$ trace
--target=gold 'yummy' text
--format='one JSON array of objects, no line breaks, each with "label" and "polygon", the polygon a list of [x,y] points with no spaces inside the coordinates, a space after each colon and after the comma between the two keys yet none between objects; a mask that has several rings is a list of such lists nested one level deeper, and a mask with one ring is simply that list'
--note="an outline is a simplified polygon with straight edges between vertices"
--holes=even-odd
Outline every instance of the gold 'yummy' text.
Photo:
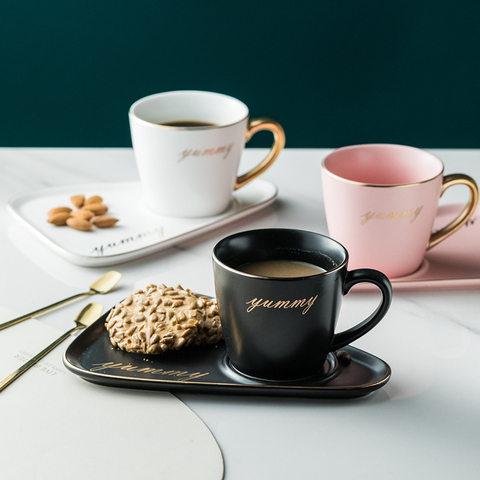
[{"label": "gold 'yummy' text", "polygon": [[230,152],[234,145],[232,142],[231,144],[222,146],[216,148],[198,149],[186,149],[179,153],[179,157],[178,162],[183,162],[187,157],[202,158],[215,156],[219,156],[224,160],[229,156]]},{"label": "gold 'yummy' text", "polygon": [[372,212],[370,211],[360,216],[362,219],[360,223],[363,225],[364,224],[371,220],[394,220],[406,218],[410,218],[410,223],[414,222],[420,213],[423,208],[423,206],[410,210],[406,210],[402,212],[392,212],[388,213],[380,212]]},{"label": "gold 'yummy' text", "polygon": [[260,307],[270,309],[290,309],[303,308],[302,315],[308,312],[318,297],[318,295],[307,299],[300,299],[291,301],[287,300],[283,300],[275,301],[255,298],[245,303],[250,306],[247,308],[247,312],[252,312],[255,308]]}]

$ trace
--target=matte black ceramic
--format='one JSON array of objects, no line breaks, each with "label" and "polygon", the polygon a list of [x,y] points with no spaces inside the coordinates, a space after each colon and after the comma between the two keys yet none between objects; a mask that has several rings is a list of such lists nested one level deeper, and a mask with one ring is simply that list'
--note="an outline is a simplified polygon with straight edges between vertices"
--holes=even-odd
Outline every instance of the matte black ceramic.
[{"label": "matte black ceramic", "polygon": [[104,326],[109,310],[103,316],[72,341],[64,355],[64,364],[69,371],[92,383],[113,387],[168,391],[176,394],[189,393],[248,395],[325,398],[348,398],[364,396],[383,387],[389,381],[391,374],[390,366],[380,359],[366,352],[349,346],[335,354],[329,354],[323,369],[319,374],[305,379],[290,382],[252,379],[237,373],[229,366],[224,342],[208,346],[192,346],[155,355],[138,354],[126,352],[112,346],[108,332]]},{"label": "matte black ceramic", "polygon": [[[213,259],[216,295],[227,351],[231,364],[241,373],[258,378],[277,380],[288,380],[305,378],[321,371],[328,353],[341,348],[358,339],[378,324],[388,311],[392,298],[391,284],[385,275],[373,269],[362,269],[347,271],[348,253],[342,245],[329,237],[312,232],[288,229],[262,229],[238,233],[221,240],[213,249]],[[347,294],[354,285],[361,282],[374,283],[382,292],[382,300],[375,312],[362,322],[346,331],[334,334],[343,296]],[[239,272],[236,268],[246,263],[266,260],[294,260],[307,262],[322,267],[326,272],[310,276],[289,278],[267,277]]]}]

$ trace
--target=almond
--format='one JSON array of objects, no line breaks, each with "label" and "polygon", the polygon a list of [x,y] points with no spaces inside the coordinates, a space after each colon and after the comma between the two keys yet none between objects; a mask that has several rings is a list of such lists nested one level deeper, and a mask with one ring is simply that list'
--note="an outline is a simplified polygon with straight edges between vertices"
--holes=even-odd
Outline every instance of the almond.
[{"label": "almond", "polygon": [[75,207],[80,208],[83,206],[85,199],[84,195],[74,195],[76,196],[72,196],[70,199],[72,203]]},{"label": "almond", "polygon": [[88,210],[92,211],[95,215],[101,215],[105,214],[108,210],[108,207],[104,205],[101,203],[89,203],[91,204],[87,204],[82,207],[82,210]]},{"label": "almond", "polygon": [[82,208],[82,209],[71,212],[70,216],[83,218],[89,220],[95,216],[95,213],[90,210],[86,208]]},{"label": "almond", "polygon": [[118,221],[118,219],[108,216],[104,215],[100,215],[92,218],[91,222],[97,227],[102,228],[109,228],[114,226]]},{"label": "almond", "polygon": [[50,223],[54,225],[59,226],[66,225],[66,221],[70,216],[70,212],[61,212],[55,213],[49,216],[48,221]]},{"label": "almond", "polygon": [[77,229],[75,230],[87,231],[91,230],[92,226],[92,224],[87,220],[77,216],[73,216],[75,217],[69,217],[66,221],[67,225],[72,228]]},{"label": "almond", "polygon": [[56,207],[58,208],[51,209],[48,213],[49,216],[51,216],[55,214],[60,213],[66,212],[69,213],[73,210],[72,209],[68,207]]},{"label": "almond", "polygon": [[103,201],[102,197],[98,196],[99,195],[95,195],[90,197],[86,200],[85,199],[85,204],[98,203],[102,203]]}]

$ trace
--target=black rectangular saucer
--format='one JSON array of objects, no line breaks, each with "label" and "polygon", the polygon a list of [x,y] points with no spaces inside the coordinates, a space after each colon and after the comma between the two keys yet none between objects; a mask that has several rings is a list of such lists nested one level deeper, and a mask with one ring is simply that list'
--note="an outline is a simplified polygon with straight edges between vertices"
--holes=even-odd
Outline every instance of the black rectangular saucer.
[{"label": "black rectangular saucer", "polygon": [[64,363],[67,369],[92,383],[108,386],[140,389],[159,390],[182,393],[192,392],[213,394],[260,395],[302,397],[335,398],[346,398],[366,395],[384,386],[390,378],[391,369],[384,361],[362,350],[349,346],[328,356],[322,372],[305,379],[285,382],[261,380],[245,376],[230,366],[223,340],[218,345],[202,347],[190,347],[157,355],[135,354],[122,351],[111,345],[107,330],[104,325],[108,312],[72,341],[64,355]]}]

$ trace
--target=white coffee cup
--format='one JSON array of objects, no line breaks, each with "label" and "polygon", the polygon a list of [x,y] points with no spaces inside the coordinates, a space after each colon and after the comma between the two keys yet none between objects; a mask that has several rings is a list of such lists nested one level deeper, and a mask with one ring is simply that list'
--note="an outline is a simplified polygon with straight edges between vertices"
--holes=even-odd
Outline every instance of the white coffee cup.
[{"label": "white coffee cup", "polygon": [[[285,143],[284,131],[278,123],[270,119],[258,119],[249,121],[249,111],[246,105],[233,97],[216,93],[197,91],[173,91],[148,96],[135,102],[129,110],[129,116],[133,147],[142,186],[143,200],[148,208],[158,214],[176,217],[200,217],[216,215],[228,209],[234,191],[263,173],[276,159]],[[270,130],[274,136],[274,142],[268,156],[257,166],[238,178],[237,172],[245,142],[259,130]]]}]

